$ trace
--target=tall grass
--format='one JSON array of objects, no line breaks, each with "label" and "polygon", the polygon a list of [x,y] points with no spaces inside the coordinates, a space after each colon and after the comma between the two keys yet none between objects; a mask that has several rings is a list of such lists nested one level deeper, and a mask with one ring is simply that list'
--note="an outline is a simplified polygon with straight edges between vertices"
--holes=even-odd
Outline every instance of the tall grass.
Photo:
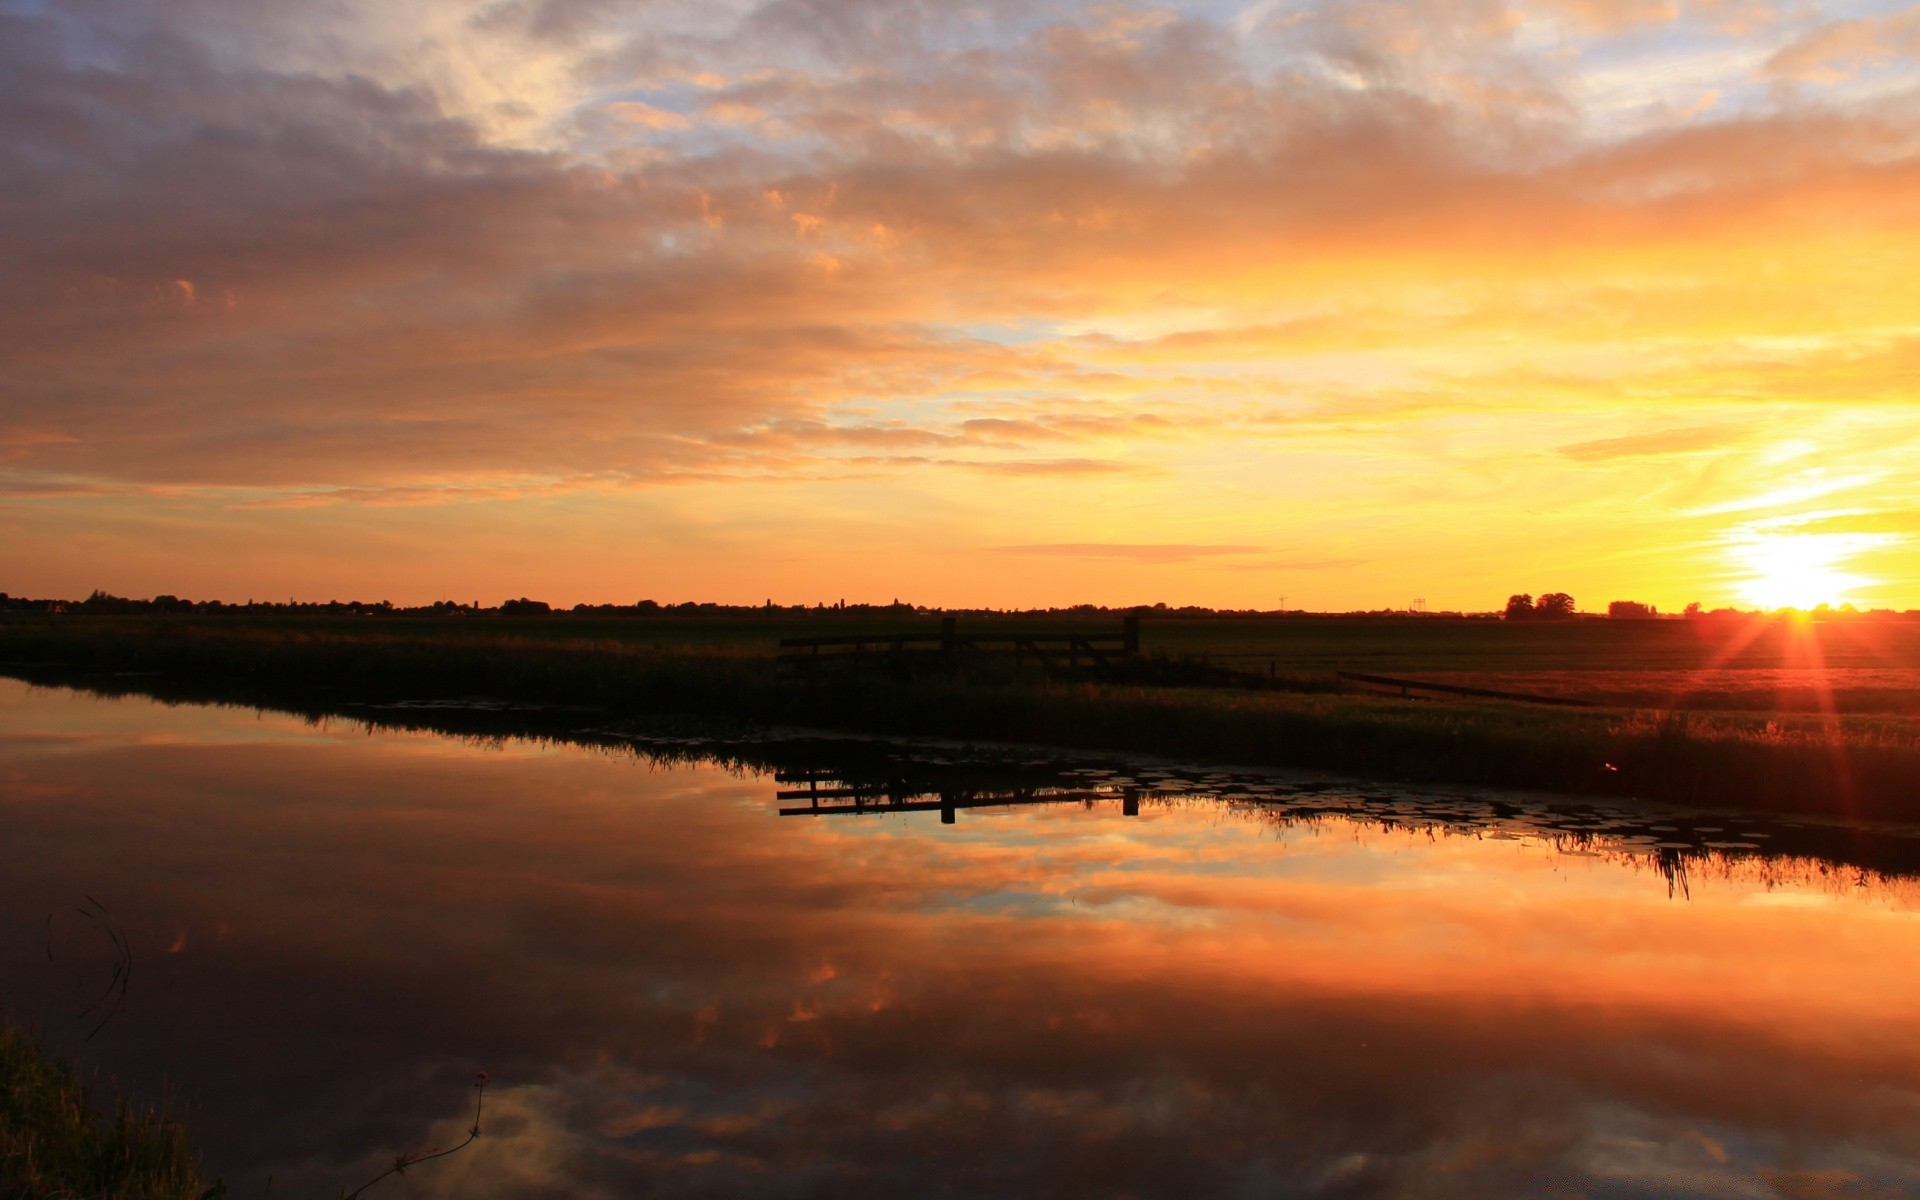
[{"label": "tall grass", "polygon": [[203,1186],[199,1164],[187,1145],[180,1127],[167,1120],[163,1112],[120,1101],[110,1119],[97,1113],[72,1066],[49,1058],[33,1040],[12,1024],[0,1023],[0,1198],[20,1200],[195,1200],[215,1193]]},{"label": "tall grass", "polygon": [[1329,770],[1408,781],[1499,785],[1777,810],[1920,819],[1920,722],[1901,716],[1840,718],[1547,709],[1502,703],[1139,685],[1121,681],[1071,682],[1037,676],[939,674],[907,679],[838,672],[810,681],[783,677],[770,657],[745,653],[661,650],[625,642],[556,641],[433,626],[323,629],[103,620],[0,623],[0,669],[29,679],[140,691],[171,699],[238,701],[309,713],[346,712],[377,719],[430,723],[431,714],[385,712],[365,706],[417,699],[488,695],[530,705],[592,708],[599,714],[522,712],[505,718],[548,732],[628,716],[675,714],[895,734],[1005,740]]}]

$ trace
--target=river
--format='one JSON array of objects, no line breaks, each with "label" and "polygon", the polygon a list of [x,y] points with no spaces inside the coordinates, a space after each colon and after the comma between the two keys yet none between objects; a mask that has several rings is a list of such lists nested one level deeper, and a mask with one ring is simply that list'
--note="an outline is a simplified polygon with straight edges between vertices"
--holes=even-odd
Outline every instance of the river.
[{"label": "river", "polygon": [[398,1153],[459,1143],[473,1118],[475,1072],[488,1072],[480,1140],[370,1192],[391,1197],[865,1196],[1840,1197],[1920,1193],[1920,841],[1912,830],[1605,806],[1463,789],[1406,789],[1298,776],[929,746],[598,735],[587,743],[443,734],[0,682],[0,1008],[94,1071],[99,1091],[172,1096],[208,1163],[241,1196],[332,1196],[380,1172]]}]

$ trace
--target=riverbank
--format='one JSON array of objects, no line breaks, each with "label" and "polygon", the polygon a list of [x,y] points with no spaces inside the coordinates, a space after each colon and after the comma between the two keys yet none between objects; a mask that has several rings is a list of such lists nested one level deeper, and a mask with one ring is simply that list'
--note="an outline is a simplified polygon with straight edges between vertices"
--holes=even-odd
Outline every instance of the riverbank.
[{"label": "riverbank", "polygon": [[685,647],[616,639],[529,637],[508,623],[369,622],[297,627],[187,619],[49,617],[0,621],[0,672],[30,681],[150,694],[164,699],[234,702],[381,721],[426,711],[389,706],[475,698],[513,704],[512,719],[554,731],[667,715],[740,722],[791,724],[877,734],[996,740],[1333,771],[1395,781],[1507,786],[1759,810],[1920,819],[1920,720],[1901,713],[1800,714],[1635,708],[1567,709],[1464,699],[1434,701],[1333,693],[1302,675],[1299,690],[1156,686],[1121,678],[932,674],[911,678],[835,673],[811,680],[783,675],[767,646]]},{"label": "riverbank", "polygon": [[103,1118],[94,1108],[77,1072],[70,1064],[50,1058],[29,1036],[11,1024],[0,1020],[0,1195],[31,1200],[61,1197],[111,1197],[115,1200],[203,1200],[207,1195],[198,1161],[188,1147],[181,1127],[153,1109],[118,1103],[112,1118]]}]

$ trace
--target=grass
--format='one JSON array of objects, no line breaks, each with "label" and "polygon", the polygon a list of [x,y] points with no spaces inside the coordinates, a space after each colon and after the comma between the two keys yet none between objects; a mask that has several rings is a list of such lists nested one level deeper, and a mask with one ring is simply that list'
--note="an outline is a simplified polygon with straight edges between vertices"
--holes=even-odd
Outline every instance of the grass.
[{"label": "grass", "polygon": [[[779,635],[848,632],[831,619],[768,621],[753,638],[753,621],[397,618],[283,619],[48,616],[0,620],[0,670],[34,680],[149,693],[170,699],[241,701],[314,714],[343,712],[392,723],[435,721],[426,713],[365,707],[410,700],[486,695],[553,710],[516,712],[507,719],[551,732],[626,717],[672,714],[916,736],[1003,740],[1335,771],[1398,780],[1502,785],[1761,809],[1920,819],[1920,726],[1903,664],[1920,661],[1920,632],[1903,625],[1794,629],[1783,624],[1715,629],[1719,622],[1576,622],[1549,628],[1466,621],[1337,620],[1148,622],[1145,649],[1168,656],[1128,678],[1066,680],[1004,670],[903,679],[833,674],[811,683],[782,677],[770,653]],[[1746,710],[1633,705],[1571,710],[1468,700],[1425,701],[1331,692],[1331,662],[1367,671],[1467,678],[1469,665],[1512,686],[1578,695],[1601,669],[1663,699],[1706,667],[1768,680],[1751,695],[1778,695],[1777,677],[1812,656],[1846,670],[1881,672],[1884,696],[1855,711],[1799,712],[1778,705]],[[1160,667],[1193,659],[1252,661],[1269,654],[1279,689],[1164,686],[1185,676]],[[1006,624],[1032,628],[1035,618],[1004,618]]]},{"label": "grass", "polygon": [[12,1024],[0,1023],[0,1197],[13,1200],[193,1200],[213,1194],[203,1185],[199,1163],[187,1145],[181,1129],[156,1110],[117,1102],[113,1117],[104,1119],[93,1107],[76,1071],[68,1064],[48,1058],[33,1040]]},{"label": "grass", "polygon": [[[222,1180],[206,1187],[198,1158],[189,1148],[183,1129],[162,1111],[117,1099],[113,1117],[105,1119],[95,1108],[78,1074],[69,1063],[50,1058],[32,1038],[11,1022],[0,1020],[0,1200],[216,1200],[229,1194]],[[391,1177],[464,1150],[481,1136],[481,1102],[488,1079],[482,1072],[477,1076],[473,1124],[465,1140],[449,1148],[397,1155],[390,1167],[350,1192],[340,1189],[341,1200],[355,1200]]]}]

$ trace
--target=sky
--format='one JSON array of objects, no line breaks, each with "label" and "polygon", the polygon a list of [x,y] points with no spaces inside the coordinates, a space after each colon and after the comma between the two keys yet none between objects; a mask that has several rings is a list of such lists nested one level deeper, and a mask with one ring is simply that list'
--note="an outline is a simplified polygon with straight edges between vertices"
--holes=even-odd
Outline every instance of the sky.
[{"label": "sky", "polygon": [[910,602],[933,605],[1200,604],[1235,607],[1496,609],[1514,591],[1680,605],[1920,607],[1920,6],[1833,0],[1262,0],[1181,5],[863,0],[381,0],[0,0],[0,589],[17,594],[427,600]]}]

